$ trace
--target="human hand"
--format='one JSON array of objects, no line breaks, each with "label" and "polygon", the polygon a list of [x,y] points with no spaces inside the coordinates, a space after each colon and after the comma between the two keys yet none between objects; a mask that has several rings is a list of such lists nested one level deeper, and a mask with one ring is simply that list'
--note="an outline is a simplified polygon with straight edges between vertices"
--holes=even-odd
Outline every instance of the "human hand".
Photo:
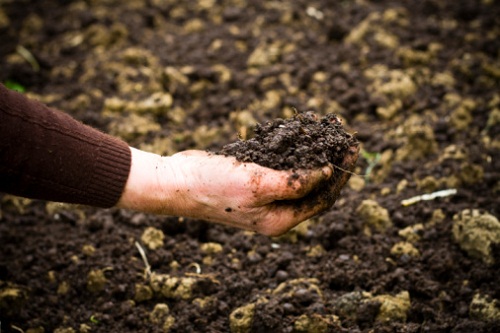
[{"label": "human hand", "polygon": [[302,203],[300,199],[305,197],[321,184],[327,182],[334,172],[331,167],[313,170],[279,171],[263,167],[256,164],[239,162],[234,158],[194,150],[181,152],[171,156],[163,157],[132,148],[132,167],[128,182],[118,206],[151,213],[190,217],[216,222],[272,236],[282,234],[299,223],[315,215],[332,205],[328,200],[308,200]]}]

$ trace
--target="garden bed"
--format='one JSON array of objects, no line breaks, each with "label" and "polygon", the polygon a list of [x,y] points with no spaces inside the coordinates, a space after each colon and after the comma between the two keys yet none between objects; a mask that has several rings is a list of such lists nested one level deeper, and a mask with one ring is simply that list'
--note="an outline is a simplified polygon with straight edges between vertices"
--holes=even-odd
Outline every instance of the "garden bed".
[{"label": "garden bed", "polygon": [[0,6],[0,81],[104,131],[124,139],[132,146],[164,155],[187,149],[219,150],[226,144],[252,138],[255,125],[294,117],[297,111],[313,110],[318,117],[337,113],[345,128],[360,141],[360,155],[352,177],[331,209],[276,239],[205,222],[176,217],[162,217],[115,209],[106,210],[21,199],[4,194],[0,198],[0,319],[2,332],[373,332],[498,332],[500,328],[499,244],[500,134],[500,6],[493,1],[274,1],[173,1],[49,1],[4,1]]}]

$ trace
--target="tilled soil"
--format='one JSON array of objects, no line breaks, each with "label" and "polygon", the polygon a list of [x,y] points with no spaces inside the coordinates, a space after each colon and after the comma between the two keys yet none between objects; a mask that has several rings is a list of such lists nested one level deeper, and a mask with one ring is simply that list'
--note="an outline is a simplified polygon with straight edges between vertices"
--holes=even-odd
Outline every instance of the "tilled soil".
[{"label": "tilled soil", "polygon": [[292,119],[296,110],[313,110],[320,118],[331,113],[339,114],[347,131],[361,141],[359,162],[336,204],[328,211],[308,221],[282,237],[271,238],[191,219],[153,216],[115,209],[103,210],[27,200],[3,195],[0,202],[0,319],[2,332],[495,332],[500,331],[499,288],[500,227],[498,220],[500,124],[500,6],[494,1],[292,1],[162,1],[4,1],[0,3],[0,82],[25,88],[25,93],[104,131],[120,137],[133,146],[165,155],[192,148],[218,151],[229,142],[251,141],[253,127],[277,119]]}]

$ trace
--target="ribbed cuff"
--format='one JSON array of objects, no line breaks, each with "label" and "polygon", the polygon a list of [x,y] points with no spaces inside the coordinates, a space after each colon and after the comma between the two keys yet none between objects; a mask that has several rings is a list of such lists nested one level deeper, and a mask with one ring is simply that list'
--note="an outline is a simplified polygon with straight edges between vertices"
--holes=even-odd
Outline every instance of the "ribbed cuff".
[{"label": "ribbed cuff", "polygon": [[107,208],[116,205],[122,194],[126,184],[129,175],[131,164],[131,152],[129,147],[126,143],[103,133],[100,138],[101,142],[99,146],[92,176],[87,188],[88,195],[86,204],[99,207]]}]

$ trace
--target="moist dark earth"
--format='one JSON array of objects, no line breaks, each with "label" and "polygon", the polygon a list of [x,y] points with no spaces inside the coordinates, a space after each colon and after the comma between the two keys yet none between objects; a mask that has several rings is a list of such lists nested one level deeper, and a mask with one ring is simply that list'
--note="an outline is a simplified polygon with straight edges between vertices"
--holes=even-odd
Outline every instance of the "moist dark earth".
[{"label": "moist dark earth", "polygon": [[228,0],[172,1],[48,1],[0,1],[0,81],[107,133],[123,138],[133,147],[168,155],[186,149],[221,150],[224,145],[252,138],[254,127],[278,119],[293,119],[296,110],[312,111],[320,117],[337,113],[345,128],[360,141],[360,154],[354,172],[334,206],[281,237],[272,238],[187,218],[153,216],[124,210],[72,206],[1,195],[0,203],[0,331],[4,332],[500,332],[500,251],[499,200],[500,159],[500,5],[495,1],[249,1]]},{"label": "moist dark earth", "polygon": [[246,140],[242,140],[223,146],[219,153],[230,156],[235,156],[238,161],[245,162],[252,162],[272,169],[283,170],[311,169],[329,165],[340,166],[351,147],[357,147],[358,143],[353,135],[345,132],[340,119],[334,114],[328,114],[320,119],[313,111],[298,113],[291,118],[287,119],[278,118],[263,125],[257,124],[254,130],[254,136]]}]

